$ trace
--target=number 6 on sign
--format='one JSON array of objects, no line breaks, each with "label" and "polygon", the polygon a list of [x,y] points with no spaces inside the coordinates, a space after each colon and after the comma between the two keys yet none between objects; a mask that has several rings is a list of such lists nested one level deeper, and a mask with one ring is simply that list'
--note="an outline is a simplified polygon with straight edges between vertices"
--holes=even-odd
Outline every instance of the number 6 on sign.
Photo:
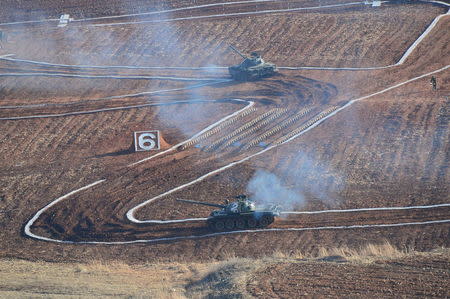
[{"label": "number 6 on sign", "polygon": [[159,131],[155,130],[156,131],[142,131],[134,132],[134,136],[135,150],[136,152],[140,151],[159,150],[160,148],[159,135]]}]

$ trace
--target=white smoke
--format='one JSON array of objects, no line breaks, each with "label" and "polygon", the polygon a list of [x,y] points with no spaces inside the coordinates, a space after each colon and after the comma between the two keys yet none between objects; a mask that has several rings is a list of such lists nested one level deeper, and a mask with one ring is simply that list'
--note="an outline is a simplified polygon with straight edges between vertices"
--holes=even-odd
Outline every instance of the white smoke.
[{"label": "white smoke", "polygon": [[336,204],[339,200],[339,192],[343,190],[345,184],[344,175],[336,171],[329,165],[322,161],[318,161],[305,153],[300,152],[292,159],[287,160],[289,165],[280,168],[278,175],[265,170],[257,170],[247,185],[247,191],[258,205],[265,207],[275,204],[280,206],[284,211],[294,210],[298,210],[305,206],[309,200],[319,201],[328,206]]},{"label": "white smoke", "polygon": [[249,182],[247,187],[247,191],[256,202],[257,202],[258,206],[267,207],[273,204],[278,204],[284,208],[302,204],[304,200],[303,196],[284,186],[280,178],[274,174],[264,170],[257,170],[253,177]]}]

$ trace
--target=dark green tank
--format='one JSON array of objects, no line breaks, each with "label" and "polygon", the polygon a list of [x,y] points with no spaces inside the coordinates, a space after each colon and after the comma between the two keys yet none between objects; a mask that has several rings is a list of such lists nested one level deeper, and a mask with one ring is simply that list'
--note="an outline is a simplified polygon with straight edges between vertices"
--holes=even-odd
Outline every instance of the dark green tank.
[{"label": "dark green tank", "polygon": [[255,52],[250,53],[252,54],[248,57],[239,52],[237,49],[230,45],[230,48],[244,58],[244,59],[239,65],[231,66],[228,69],[231,76],[234,80],[241,81],[252,81],[271,76],[277,72],[277,68],[275,64],[266,62],[263,60],[259,53]]},{"label": "dark green tank", "polygon": [[273,205],[267,209],[258,209],[255,204],[256,203],[244,195],[236,196],[236,201],[222,205],[188,200],[178,199],[178,201],[189,203],[198,204],[220,208],[221,209],[212,211],[207,219],[207,223],[210,229],[216,231],[239,230],[245,229],[264,228],[274,222],[275,217],[280,215],[279,206]]}]

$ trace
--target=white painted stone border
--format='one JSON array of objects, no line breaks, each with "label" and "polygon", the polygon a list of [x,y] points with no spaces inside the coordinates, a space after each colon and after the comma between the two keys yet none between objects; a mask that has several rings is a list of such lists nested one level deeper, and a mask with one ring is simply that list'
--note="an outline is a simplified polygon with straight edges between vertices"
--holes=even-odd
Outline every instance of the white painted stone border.
[{"label": "white painted stone border", "polygon": [[[204,235],[151,239],[149,240],[140,240],[120,242],[99,242],[95,241],[89,242],[76,242],[53,239],[36,235],[31,232],[31,227],[42,213],[59,202],[78,192],[86,190],[105,181],[103,179],[70,192],[56,199],[37,212],[25,225],[24,233],[30,237],[45,241],[70,244],[96,244],[113,245],[143,243],[152,243],[156,242],[195,239],[224,235],[240,233],[266,232],[277,231],[300,231],[323,230],[348,229],[376,228],[434,224],[450,223],[450,219],[420,222],[398,223],[370,225],[335,226],[300,228],[293,228],[281,229],[275,228],[269,229],[247,230],[208,234]],[[213,174],[231,167],[278,146],[278,145],[266,148],[262,151],[209,173],[187,184],[179,186],[164,193],[145,201],[127,212],[127,218],[131,221],[137,223],[174,223],[192,221],[204,220],[204,218],[197,218],[173,220],[166,221],[160,220],[138,220],[133,215],[136,210],[151,202],[168,194],[178,191],[203,179]],[[417,80],[448,69],[450,65],[408,80],[377,92],[351,101],[339,109],[320,120],[312,126],[284,142],[286,143],[303,134],[317,126],[326,119],[336,114],[354,103],[388,91]],[[402,207],[384,207],[378,209],[389,210],[397,210]],[[378,208],[365,208],[361,209],[351,209],[351,212],[360,211],[366,211],[369,209],[376,209]],[[433,206],[415,206],[425,209]],[[450,205],[445,203],[436,206],[442,207]],[[320,211],[312,211],[310,212],[325,213]],[[404,209],[409,209],[412,207],[404,207]]]},{"label": "white painted stone border", "polygon": [[353,2],[338,4],[333,4],[320,6],[306,7],[287,9],[263,10],[249,12],[233,13],[229,13],[210,15],[196,16],[175,18],[169,19],[151,20],[145,21],[123,22],[114,23],[98,24],[88,25],[86,26],[95,27],[118,26],[133,24],[163,23],[166,22],[172,22],[189,20],[193,20],[206,19],[227,17],[242,16],[247,16],[265,14],[269,14],[291,12],[310,10],[324,9],[340,7],[360,5],[364,5],[364,2],[359,1],[357,2]]},{"label": "white painted stone border", "polygon": [[113,75],[90,75],[70,74],[54,72],[43,73],[37,72],[31,73],[0,73],[0,77],[55,77],[70,78],[93,79],[118,79],[122,80],[126,79],[137,80],[160,80],[183,81],[209,81],[226,80],[229,78],[203,78],[183,77],[161,76],[155,76],[131,75],[127,76]]},{"label": "white painted stone border", "polygon": [[[421,222],[368,225],[340,226],[305,228],[271,229],[238,231],[209,234],[201,236],[193,236],[155,239],[151,240],[140,240],[125,242],[74,242],[51,239],[33,234],[30,229],[32,225],[44,211],[61,201],[76,193],[90,188],[105,181],[106,180],[100,180],[93,183],[73,191],[55,200],[37,212],[34,216],[25,226],[25,235],[42,240],[63,243],[105,244],[119,244],[142,243],[175,240],[201,238],[218,235],[249,232],[287,231],[298,231],[328,229],[346,229],[359,228],[382,227],[390,227],[410,225],[421,225],[437,223],[448,223],[450,220],[441,220]],[[159,220],[138,220],[133,215],[136,210],[157,199],[196,183],[212,175],[263,153],[271,149],[294,139],[317,126],[325,120],[341,111],[356,102],[385,92],[411,82],[442,71],[448,69],[450,64],[440,69],[414,78],[387,88],[375,93],[353,100],[317,122],[305,130],[278,145],[271,146],[255,154],[249,156],[243,159],[232,163],[206,174],[191,182],[177,187],[146,201],[135,207],[127,212],[127,218],[131,221],[137,223],[154,223]],[[438,16],[421,36],[405,53],[398,63],[399,64],[403,63],[404,61],[425,36],[431,31],[441,17],[449,14],[450,10],[447,14]],[[205,218],[199,218],[195,219],[188,219],[172,220],[172,222],[192,221]],[[369,209],[398,209],[401,207],[394,207],[392,208],[366,208],[361,210],[367,211]],[[431,2],[443,4],[449,6],[449,4],[437,1],[431,1]],[[161,221],[161,223],[168,223],[171,221]],[[447,206],[447,204],[441,204],[441,206]],[[353,212],[359,209],[351,209]],[[179,18],[182,19],[191,19],[189,18]],[[144,162],[141,160],[136,163]],[[171,21],[179,20],[178,18]],[[323,69],[331,69],[329,68],[320,68]],[[257,13],[268,12],[263,11]],[[420,207],[425,209],[425,206]]]},{"label": "white painted stone border", "polygon": [[58,198],[47,205],[41,209],[29,220],[25,226],[24,231],[25,234],[30,237],[42,240],[49,241],[56,241],[53,239],[51,239],[36,235],[31,232],[31,227],[36,220],[48,209],[55,205],[61,201],[79,192],[86,190],[99,184],[105,181],[105,179],[103,179],[95,182],[72,191]]},{"label": "white painted stone border", "polygon": [[[8,117],[0,118],[0,120],[19,120],[37,118],[59,117],[64,116],[71,116],[75,115],[96,113],[117,110],[122,110],[145,107],[155,105],[165,105],[183,103],[189,103],[206,102],[204,103],[214,102],[214,100],[183,100],[185,101],[162,102],[154,102],[146,104],[125,106],[92,110],[77,111],[57,114],[39,115],[35,115],[12,117]],[[88,102],[92,102],[124,98],[166,93],[176,91],[189,90],[210,85],[220,84],[221,83],[229,82],[232,80],[219,80],[213,82],[198,84],[180,88],[162,90],[141,92],[130,94],[119,95],[93,99],[87,99],[82,101]],[[80,102],[70,103],[48,103],[25,105],[0,106],[0,109],[11,109],[32,108],[54,106],[64,106],[70,104],[76,104]],[[218,101],[224,101],[225,99],[221,100],[215,100]]]},{"label": "white painted stone border", "polygon": [[[154,106],[160,106],[177,104],[181,104],[198,103],[202,102],[206,104],[209,103],[223,102],[225,100],[206,100],[202,101],[196,100],[188,100],[184,101],[180,101],[164,102],[154,103],[135,105],[116,107],[91,110],[79,111],[71,112],[56,114],[50,114],[34,115],[24,116],[10,117],[0,118],[0,120],[6,121],[13,120],[35,119],[46,118],[58,117],[73,116],[79,115],[90,114],[102,112],[108,112],[112,111],[134,109],[147,107]],[[228,100],[231,101],[236,101],[234,100]]]},{"label": "white painted stone border", "polygon": [[[405,52],[398,62],[387,66],[369,67],[364,67],[360,68],[354,67],[326,67],[304,66],[297,67],[283,66],[278,67],[279,69],[292,70],[344,70],[348,71],[369,70],[377,70],[389,68],[401,65],[426,36],[430,33],[442,17],[450,15],[450,8],[446,14],[438,15],[421,35]],[[218,69],[225,69],[228,67],[217,66],[219,67],[165,67],[155,66],[151,67],[127,66],[109,66],[87,65],[78,65],[58,64],[22,59],[13,59],[0,56],[0,59],[14,61],[45,65],[54,66],[74,67],[83,68],[113,68],[136,69],[166,69],[189,70]],[[426,3],[434,3],[450,7],[450,4],[440,1],[422,1]],[[256,1],[249,1],[252,2],[264,2],[267,0],[258,0]],[[365,3],[363,2],[352,2],[352,4],[357,3]],[[245,1],[240,1],[239,3],[247,2]],[[390,1],[384,1],[385,3]],[[8,55],[14,55],[13,53]]]},{"label": "white painted stone border", "polygon": [[392,86],[375,93],[352,100],[345,105],[337,109],[304,130],[281,143],[270,146],[256,153],[234,162],[201,176],[193,181],[177,187],[145,201],[142,203],[131,209],[126,213],[127,217],[131,222],[138,223],[170,223],[170,219],[166,221],[162,220],[139,220],[134,217],[134,213],[139,209],[148,204],[158,199],[183,189],[201,181],[207,178],[231,167],[242,163],[252,158],[260,155],[272,149],[291,141],[316,127],[327,119],[333,116],[357,102],[383,93],[404,85],[417,80],[448,69],[450,65],[448,65],[442,68],[422,75]]}]

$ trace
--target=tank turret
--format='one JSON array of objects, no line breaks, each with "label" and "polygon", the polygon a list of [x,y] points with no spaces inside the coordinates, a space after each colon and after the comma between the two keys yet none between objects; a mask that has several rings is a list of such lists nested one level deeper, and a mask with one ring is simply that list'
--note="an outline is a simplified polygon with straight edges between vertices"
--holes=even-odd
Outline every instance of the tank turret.
[{"label": "tank turret", "polygon": [[256,52],[251,53],[250,57],[247,57],[234,47],[230,45],[230,49],[231,49],[238,54],[244,59],[239,65],[231,66],[228,69],[231,76],[234,80],[243,81],[250,81],[257,80],[262,78],[271,76],[276,73],[277,69],[275,64],[265,62],[262,58],[260,54]]},{"label": "tank turret", "polygon": [[186,203],[203,205],[221,208],[217,210],[212,211],[207,219],[208,226],[213,230],[218,231],[231,230],[235,229],[262,228],[269,226],[274,221],[274,217],[279,216],[280,212],[278,206],[273,206],[268,209],[259,209],[256,207],[256,203],[245,195],[240,195],[236,197],[237,200],[230,203],[227,200],[225,205],[210,203],[180,199],[176,200]]}]

